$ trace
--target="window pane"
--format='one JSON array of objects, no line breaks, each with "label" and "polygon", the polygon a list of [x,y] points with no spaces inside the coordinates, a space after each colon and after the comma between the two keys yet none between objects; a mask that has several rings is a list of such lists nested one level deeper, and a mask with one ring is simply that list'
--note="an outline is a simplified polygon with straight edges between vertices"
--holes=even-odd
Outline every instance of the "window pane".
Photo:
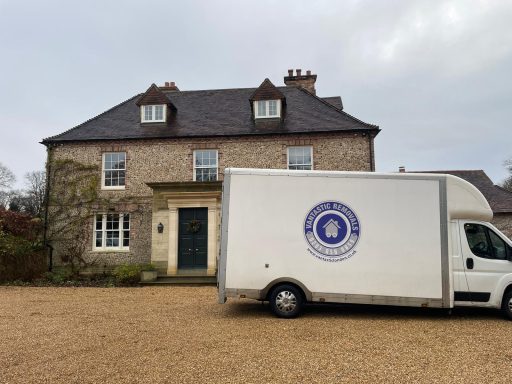
[{"label": "window pane", "polygon": [[194,151],[195,157],[194,169],[196,181],[217,181],[218,154],[217,150],[198,150]]},{"label": "window pane", "polygon": [[217,179],[217,169],[215,168],[199,168],[197,169],[196,170],[196,181],[216,181]]},{"label": "window pane", "polygon": [[152,106],[144,106],[144,120],[148,121],[149,120],[153,120],[152,111]]},{"label": "window pane", "polygon": [[311,164],[312,162],[311,156],[311,152],[312,151],[304,149],[304,154],[303,163],[306,164]]},{"label": "window pane", "polygon": [[209,168],[208,171],[207,181],[216,181],[217,179],[217,169],[215,168]]},{"label": "window pane", "polygon": [[276,116],[277,114],[277,101],[275,100],[270,100],[269,102],[268,100],[269,110],[269,116]]},{"label": "window pane", "polygon": [[259,101],[257,102],[258,106],[258,116],[266,116],[266,102],[264,101]]},{"label": "window pane", "polygon": [[288,168],[291,169],[312,170],[312,147],[308,146],[302,147],[288,147]]},{"label": "window pane", "polygon": [[114,248],[129,247],[130,237],[130,214],[107,214],[105,217],[105,223],[103,226],[103,215],[96,215],[96,221],[94,234],[95,238],[95,246],[99,248],[103,247]]},{"label": "window pane", "polygon": [[101,230],[102,228],[102,217],[104,216],[100,215],[96,215],[96,230]]},{"label": "window pane", "polygon": [[119,231],[106,231],[106,246],[109,247],[118,247],[119,245]]},{"label": "window pane", "polygon": [[195,151],[195,167],[216,167],[217,165],[217,151],[215,150],[197,150],[199,151]]},{"label": "window pane", "polygon": [[491,249],[487,241],[487,238],[485,232],[485,227],[481,225],[477,224],[466,224],[464,226],[469,247],[474,255],[485,258],[492,258]]},{"label": "window pane", "polygon": [[124,186],[125,184],[126,152],[120,152],[116,153],[104,153],[104,186]]},{"label": "window pane", "polygon": [[130,228],[130,223],[129,218],[130,220],[130,216],[129,214],[125,214],[123,217],[123,230],[124,228],[126,230]]},{"label": "window pane", "polygon": [[195,151],[195,166],[201,166],[203,163],[203,151]]},{"label": "window pane", "polygon": [[95,246],[98,247],[102,247],[102,231],[96,231],[95,237],[96,236]]},{"label": "window pane", "polygon": [[196,170],[196,181],[206,181],[206,173],[207,169],[203,168]]},{"label": "window pane", "polygon": [[291,170],[311,170],[311,166],[309,165],[290,165],[289,168]]},{"label": "window pane", "polygon": [[506,260],[507,256],[506,251],[506,245],[504,241],[496,234],[491,230],[489,230],[489,235],[494,253],[495,258],[502,260]]},{"label": "window pane", "polygon": [[155,120],[163,120],[163,105],[156,105],[155,108]]}]

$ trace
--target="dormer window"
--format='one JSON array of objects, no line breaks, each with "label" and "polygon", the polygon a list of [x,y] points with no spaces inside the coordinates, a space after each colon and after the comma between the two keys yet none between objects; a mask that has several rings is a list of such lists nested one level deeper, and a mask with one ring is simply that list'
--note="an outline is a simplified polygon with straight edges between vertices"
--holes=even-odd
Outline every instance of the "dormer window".
[{"label": "dormer window", "polygon": [[141,120],[144,124],[144,122],[165,122],[166,112],[166,107],[168,107],[164,104],[162,105],[145,105],[141,106]]},{"label": "dormer window", "polygon": [[255,105],[254,107],[255,114],[255,118],[279,118],[281,115],[281,100],[260,100],[258,101],[254,101]]}]

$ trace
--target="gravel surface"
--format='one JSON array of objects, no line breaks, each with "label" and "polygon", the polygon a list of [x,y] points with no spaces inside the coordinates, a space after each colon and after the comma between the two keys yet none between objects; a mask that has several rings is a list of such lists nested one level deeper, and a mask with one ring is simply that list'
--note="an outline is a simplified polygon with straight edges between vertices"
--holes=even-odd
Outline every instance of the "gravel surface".
[{"label": "gravel surface", "polygon": [[509,382],[512,364],[512,322],[504,320],[499,312],[487,310],[457,310],[450,316],[438,310],[350,306],[309,306],[302,317],[294,320],[281,320],[271,316],[267,305],[248,300],[230,300],[224,305],[216,304],[216,289],[212,287],[77,288],[0,287],[0,383],[288,383],[421,382],[430,383]]}]

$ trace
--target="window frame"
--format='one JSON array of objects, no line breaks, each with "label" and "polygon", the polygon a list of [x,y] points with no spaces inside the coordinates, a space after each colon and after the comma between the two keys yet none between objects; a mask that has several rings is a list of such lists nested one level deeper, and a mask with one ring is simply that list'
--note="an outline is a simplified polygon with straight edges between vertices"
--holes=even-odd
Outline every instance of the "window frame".
[{"label": "window frame", "polygon": [[[218,149],[195,149],[193,152],[193,181],[198,181],[197,179],[196,170],[199,169],[210,169],[214,167],[208,166],[201,166],[197,167],[196,164],[196,157],[198,152],[201,152],[214,151],[216,156],[216,179],[213,181],[218,181],[219,171],[219,153]],[[203,182],[210,182],[208,181],[200,181]]]},{"label": "window frame", "polygon": [[[280,118],[281,116],[281,100],[277,99],[274,99],[270,100],[258,100],[254,101],[254,115],[255,119],[272,118]],[[276,103],[276,115],[269,115],[269,103],[273,101],[277,102]],[[260,103],[264,103],[265,107],[265,115],[260,115],[259,113],[259,109]]]},{"label": "window frame", "polygon": [[[167,105],[165,104],[150,104],[146,105],[141,105],[140,110],[141,122],[144,123],[151,123],[166,122],[167,112]],[[162,106],[163,110],[162,119],[158,119],[158,120],[154,118],[156,114],[156,107],[158,106]],[[146,108],[147,108],[150,107],[151,109],[151,115],[152,119],[146,119],[145,112]]]},{"label": "window frame", "polygon": [[[127,164],[127,153],[124,151],[115,152],[111,151],[112,152],[103,152],[102,155],[102,160],[101,183],[101,189],[104,190],[124,190],[126,187]],[[117,169],[118,171],[120,170],[124,171],[124,184],[122,185],[110,186],[106,186],[105,183],[105,173],[108,171],[112,171],[116,169],[106,169],[105,166],[105,161],[106,155],[111,154],[118,154],[120,153],[124,153],[124,169]]]},{"label": "window frame", "polygon": [[[99,212],[94,215],[93,222],[92,250],[95,252],[128,252],[130,249],[130,245],[124,247],[124,242],[125,238],[124,235],[127,230],[129,243],[131,243],[131,218],[129,213],[103,213]],[[107,237],[106,239],[107,228],[106,224],[108,215],[117,215],[119,222],[119,227],[117,231],[119,231],[119,245],[115,247],[108,247],[106,243]],[[97,236],[97,232],[100,231],[96,228],[97,220],[98,216],[102,216],[102,226],[101,230],[102,238],[102,244],[99,248],[96,244]],[[128,229],[124,229],[124,220],[125,216],[128,216]]]},{"label": "window frame", "polygon": [[[290,170],[298,170],[296,169],[291,169],[290,166],[290,149],[295,148],[309,148],[310,152],[311,164],[310,163],[311,169],[309,170],[314,170],[313,148],[313,146],[311,145],[305,145],[299,146],[295,145],[293,146],[287,146],[287,169]],[[309,165],[304,163],[302,164],[294,164],[294,166],[300,165],[301,166]]]},{"label": "window frame", "polygon": [[[482,223],[476,222],[465,222],[463,225],[464,232],[468,248],[472,255],[479,258],[487,260],[501,261],[505,261],[509,262],[512,261],[512,247],[494,230],[488,226]],[[477,225],[483,227],[485,237],[487,244],[490,248],[493,257],[487,257],[480,254],[476,254],[471,247],[466,229],[466,225]],[[492,232],[498,239],[502,241],[505,246],[505,257],[504,259],[496,257],[496,251],[493,245],[492,238],[491,240],[490,232]]]}]

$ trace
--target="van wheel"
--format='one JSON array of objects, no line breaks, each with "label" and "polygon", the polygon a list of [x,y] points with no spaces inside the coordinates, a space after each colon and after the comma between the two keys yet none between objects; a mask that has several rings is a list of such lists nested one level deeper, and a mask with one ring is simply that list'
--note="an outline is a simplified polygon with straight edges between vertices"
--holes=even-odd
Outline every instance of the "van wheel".
[{"label": "van wheel", "polygon": [[512,320],[512,290],[510,290],[504,295],[502,305],[502,309],[506,317],[510,320]]},{"label": "van wheel", "polygon": [[270,298],[271,311],[277,316],[283,318],[292,318],[298,316],[302,310],[303,302],[302,294],[299,289],[291,285],[280,285],[273,289]]}]

